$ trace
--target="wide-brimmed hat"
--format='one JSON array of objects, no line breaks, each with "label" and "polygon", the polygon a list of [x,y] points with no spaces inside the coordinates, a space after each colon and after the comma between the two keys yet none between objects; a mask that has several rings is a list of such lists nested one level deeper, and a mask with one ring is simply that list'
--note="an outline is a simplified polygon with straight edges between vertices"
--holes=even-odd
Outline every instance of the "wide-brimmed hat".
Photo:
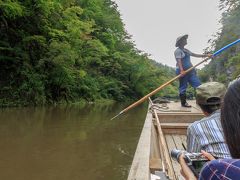
[{"label": "wide-brimmed hat", "polygon": [[205,83],[196,88],[196,98],[197,104],[206,105],[213,105],[220,104],[226,92],[226,88],[224,84],[217,82],[207,82],[209,83]]},{"label": "wide-brimmed hat", "polygon": [[180,36],[176,39],[176,43],[175,46],[178,47],[180,42],[183,40],[181,39],[187,39],[188,37],[188,35],[186,34],[181,36]]}]

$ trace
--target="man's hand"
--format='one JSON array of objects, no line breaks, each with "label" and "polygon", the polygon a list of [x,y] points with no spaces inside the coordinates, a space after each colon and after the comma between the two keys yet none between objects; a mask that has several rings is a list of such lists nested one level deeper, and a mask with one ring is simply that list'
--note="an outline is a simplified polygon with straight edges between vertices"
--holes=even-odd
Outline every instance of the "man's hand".
[{"label": "man's hand", "polygon": [[205,57],[212,58],[213,56],[213,54],[209,53],[205,54],[203,56],[204,59]]},{"label": "man's hand", "polygon": [[207,57],[212,58],[213,56],[213,54],[209,53],[208,52]]},{"label": "man's hand", "polygon": [[201,150],[201,152],[203,155],[204,156],[211,161],[211,160],[215,160],[215,158],[209,153],[203,150]]},{"label": "man's hand", "polygon": [[187,73],[183,70],[180,71],[181,77],[182,77]]}]

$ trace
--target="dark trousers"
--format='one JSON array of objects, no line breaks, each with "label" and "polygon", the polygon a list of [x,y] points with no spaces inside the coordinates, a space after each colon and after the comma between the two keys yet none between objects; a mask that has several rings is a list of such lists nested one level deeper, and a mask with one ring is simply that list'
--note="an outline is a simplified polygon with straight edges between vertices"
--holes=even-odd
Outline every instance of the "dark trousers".
[{"label": "dark trousers", "polygon": [[[187,86],[188,88],[188,83],[194,88],[196,88],[201,85],[201,83],[198,77],[197,76],[196,72],[197,71],[193,70],[192,71],[183,76],[184,77],[179,78],[179,93],[180,95],[185,94],[186,94]],[[178,74],[180,73],[178,69],[176,72]]]}]

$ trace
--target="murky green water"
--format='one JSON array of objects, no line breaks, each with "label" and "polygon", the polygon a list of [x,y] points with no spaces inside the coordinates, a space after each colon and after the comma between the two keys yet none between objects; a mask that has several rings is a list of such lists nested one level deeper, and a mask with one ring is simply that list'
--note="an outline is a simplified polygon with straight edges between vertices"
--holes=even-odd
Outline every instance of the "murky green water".
[{"label": "murky green water", "polygon": [[123,180],[127,179],[128,172],[131,164],[138,140],[144,121],[146,113],[146,105],[137,107],[117,119],[110,121],[110,118],[117,114],[128,105],[100,106],[93,105],[81,108],[75,106],[67,107],[13,108],[0,110],[0,179],[5,180]]}]

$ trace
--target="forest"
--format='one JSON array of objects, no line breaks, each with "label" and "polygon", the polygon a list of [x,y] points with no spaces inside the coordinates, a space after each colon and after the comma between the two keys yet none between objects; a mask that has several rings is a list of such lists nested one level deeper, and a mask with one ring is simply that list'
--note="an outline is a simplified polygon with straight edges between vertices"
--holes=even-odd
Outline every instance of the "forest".
[{"label": "forest", "polygon": [[[114,101],[127,101],[136,99],[145,95],[175,76],[174,69],[150,59],[148,54],[137,49],[130,35],[126,32],[116,3],[110,0],[23,0],[0,0],[0,107],[15,106],[40,105],[64,103]],[[208,51],[214,51],[240,37],[240,9],[239,0],[220,0],[219,7],[223,12],[221,21],[222,27],[210,41]],[[226,83],[237,76],[240,71],[240,46],[238,45],[214,59],[204,68],[198,72],[203,82],[212,79]],[[177,96],[177,82],[175,82],[156,95],[171,97]]]},{"label": "forest", "polygon": [[[214,52],[228,44],[240,38],[240,0],[220,0],[220,4],[219,7],[222,12],[221,24],[222,26],[212,39],[209,40],[209,48],[205,50]],[[230,49],[224,52],[215,58],[199,72],[200,77],[203,81],[207,81],[212,80],[225,83],[227,85],[230,81],[234,79],[240,75],[240,43]]]},{"label": "forest", "polygon": [[[136,49],[131,37],[126,32],[119,13],[116,4],[110,0],[25,0],[23,1],[11,0],[0,1],[0,74],[0,106],[11,106],[38,105],[58,103],[84,102],[91,102],[107,100],[121,101],[132,100],[142,96],[154,89],[169,78],[174,76],[174,69],[155,62],[148,58],[147,54]],[[169,94],[174,94],[176,90],[175,86],[170,86],[167,90]],[[163,90],[160,95],[167,94]]]}]

